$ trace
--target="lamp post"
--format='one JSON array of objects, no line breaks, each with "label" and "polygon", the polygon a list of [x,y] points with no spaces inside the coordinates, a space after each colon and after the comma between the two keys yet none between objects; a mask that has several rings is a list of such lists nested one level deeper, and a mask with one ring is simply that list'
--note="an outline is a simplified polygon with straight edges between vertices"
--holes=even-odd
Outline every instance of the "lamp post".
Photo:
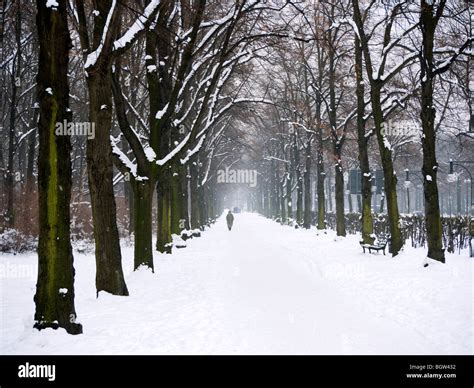
[{"label": "lamp post", "polygon": [[410,195],[409,188],[411,183],[409,177],[409,170],[407,169],[405,169],[405,175],[406,173],[404,188],[405,186],[406,192],[406,206],[407,214],[410,214]]},{"label": "lamp post", "polygon": [[468,175],[471,183],[470,198],[470,211],[471,215],[474,215],[474,191],[473,193],[474,184],[473,177],[471,171],[469,170],[467,166],[472,165],[474,165],[474,161],[454,161],[451,159],[449,163],[450,163],[449,172],[450,175],[454,174],[454,166],[459,167],[463,169]]},{"label": "lamp post", "polygon": [[[407,197],[407,201],[408,213],[410,212],[410,205],[409,186],[410,186],[412,182],[410,177],[414,177],[419,180],[420,184],[423,185],[423,179],[421,171],[411,170],[405,169],[405,175],[406,173],[405,180],[405,184]],[[415,195],[417,194],[418,190],[416,190]],[[417,198],[415,198],[417,203],[418,202]],[[417,206],[417,204],[414,205]]]}]

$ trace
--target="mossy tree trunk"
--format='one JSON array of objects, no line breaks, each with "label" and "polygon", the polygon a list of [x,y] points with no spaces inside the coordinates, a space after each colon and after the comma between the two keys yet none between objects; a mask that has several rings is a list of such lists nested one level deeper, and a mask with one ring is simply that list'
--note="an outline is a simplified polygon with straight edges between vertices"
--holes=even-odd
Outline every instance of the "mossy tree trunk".
[{"label": "mossy tree trunk", "polygon": [[95,138],[87,140],[87,161],[89,185],[94,226],[94,234],[96,250],[96,292],[105,291],[115,295],[129,295],[124,279],[122,267],[122,261],[116,217],[116,206],[113,185],[113,165],[112,150],[110,142],[110,134],[112,123],[112,90],[110,70],[110,66],[105,66],[88,76],[89,96],[89,112],[90,122],[95,124]]},{"label": "mossy tree trunk", "polygon": [[365,103],[364,101],[365,89],[363,81],[363,58],[362,49],[360,45],[360,41],[356,34],[354,43],[355,51],[356,92],[357,98],[357,131],[358,153],[359,164],[362,177],[361,194],[362,198],[361,211],[361,227],[362,241],[367,244],[371,244],[374,242],[373,233],[373,220],[371,208],[372,196],[372,175],[370,169],[368,154],[369,137],[365,134]]},{"label": "mossy tree trunk", "polygon": [[133,214],[134,218],[133,222],[134,228],[134,270],[141,266],[145,266],[154,270],[153,257],[152,232],[152,207],[154,188],[153,182],[143,181],[143,182],[135,180],[132,184],[133,194],[133,206],[134,210]]},{"label": "mossy tree trunk", "polygon": [[315,121],[317,141],[316,171],[317,175],[317,207],[318,205],[317,214],[317,229],[321,230],[326,228],[325,218],[326,214],[326,202],[324,186],[325,186],[325,180],[324,151],[323,132],[321,115],[321,111],[323,100],[320,92],[322,89],[323,80],[325,76],[324,71],[324,48],[318,40],[316,43],[317,51],[318,69],[317,86],[315,104]]},{"label": "mossy tree trunk", "polygon": [[392,157],[392,150],[387,147],[385,137],[382,133],[383,119],[384,121],[381,102],[380,89],[378,86],[372,88],[371,96],[374,122],[376,130],[376,135],[378,143],[384,175],[384,183],[385,197],[389,224],[391,244],[390,249],[392,256],[396,256],[403,246],[403,241],[399,222],[400,218],[397,197],[397,178],[394,169]]},{"label": "mossy tree trunk", "polygon": [[166,253],[170,254],[172,250],[171,223],[171,205],[170,174],[169,167],[161,170],[158,176],[158,183],[156,188],[157,196],[157,217],[158,221],[157,234],[156,250],[162,253]]},{"label": "mossy tree trunk", "polygon": [[[344,191],[345,193],[342,159],[342,151],[345,138],[345,133],[339,134],[337,119],[337,111],[338,105],[336,99],[336,46],[337,34],[329,30],[328,33],[328,67],[329,89],[329,108],[328,117],[331,130],[331,137],[333,152],[335,179],[335,196],[336,218],[336,232],[338,236],[346,236],[344,209]],[[334,17],[335,7],[333,4],[331,10],[332,17]]]},{"label": "mossy tree trunk", "polygon": [[421,119],[423,135],[421,138],[423,153],[423,163],[422,170],[424,181],[425,215],[427,233],[428,257],[444,263],[445,259],[442,237],[442,227],[440,214],[438,189],[437,182],[437,173],[438,165],[436,155],[436,137],[435,122],[436,112],[433,102],[433,92],[435,80],[433,51],[434,51],[434,37],[437,26],[445,5],[445,1],[441,1],[435,13],[434,3],[425,0],[421,0],[421,5],[420,24],[423,38],[422,53],[420,57],[420,62],[421,70],[420,74],[421,82]]},{"label": "mossy tree trunk", "polygon": [[37,79],[40,116],[38,124],[39,140],[38,171],[39,207],[38,277],[35,298],[35,328],[42,329],[48,327],[61,327],[71,334],[82,334],[82,326],[76,322],[76,313],[74,303],[74,278],[73,257],[70,239],[70,204],[72,180],[71,175],[71,145],[69,136],[55,134],[56,124],[72,118],[68,108],[69,102],[69,89],[67,76],[69,52],[71,41],[68,28],[66,2],[60,2],[56,9],[48,8],[43,0],[38,0],[36,22],[40,47]]},{"label": "mossy tree trunk", "polygon": [[[358,30],[362,49],[364,57],[367,76],[370,86],[370,94],[372,109],[372,114],[375,130],[384,176],[384,186],[387,205],[387,212],[389,221],[390,237],[391,241],[390,246],[390,251],[394,257],[399,253],[404,244],[399,223],[399,213],[396,188],[397,180],[394,169],[392,157],[392,151],[383,132],[384,119],[384,115],[382,107],[381,90],[384,85],[397,73],[395,72],[391,73],[390,77],[382,79],[379,74],[374,77],[373,67],[368,38],[364,31],[363,24],[363,20],[358,1],[352,0],[354,20]],[[391,30],[393,23],[393,18],[387,24],[385,28],[384,45],[386,47],[390,46]],[[385,64],[385,59],[378,71],[383,73]]]},{"label": "mossy tree trunk", "polygon": [[190,184],[191,190],[190,189],[191,201],[191,219],[190,221],[191,229],[200,229],[202,224],[200,212],[200,205],[199,207],[200,199],[199,180],[198,165],[198,161],[192,161],[189,167],[190,169],[190,180],[191,180]]},{"label": "mossy tree trunk", "polygon": [[128,295],[128,290],[126,286],[123,274],[120,244],[116,218],[116,207],[113,184],[113,159],[110,138],[112,123],[112,83],[111,70],[115,55],[112,51],[112,45],[120,27],[121,7],[114,7],[114,3],[110,0],[95,2],[94,6],[98,13],[94,18],[94,26],[92,36],[88,35],[88,26],[84,1],[76,0],[76,12],[79,28],[79,35],[86,61],[89,53],[101,47],[99,58],[87,64],[87,82],[89,98],[89,122],[95,126],[95,137],[87,140],[87,168],[94,230],[96,265],[96,283],[97,295],[101,291],[105,291],[115,295]]}]

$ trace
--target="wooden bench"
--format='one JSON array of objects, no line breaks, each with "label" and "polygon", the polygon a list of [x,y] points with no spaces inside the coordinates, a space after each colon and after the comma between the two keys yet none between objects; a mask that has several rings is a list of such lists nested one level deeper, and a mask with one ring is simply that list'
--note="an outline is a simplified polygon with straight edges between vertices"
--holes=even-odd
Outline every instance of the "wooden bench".
[{"label": "wooden bench", "polygon": [[360,241],[360,245],[362,246],[364,254],[366,249],[368,249],[369,253],[372,253],[372,251],[377,251],[377,252],[382,250],[384,255],[385,255],[385,250],[388,242],[388,238],[386,237],[381,237],[376,240],[373,244],[366,244],[362,241]]}]

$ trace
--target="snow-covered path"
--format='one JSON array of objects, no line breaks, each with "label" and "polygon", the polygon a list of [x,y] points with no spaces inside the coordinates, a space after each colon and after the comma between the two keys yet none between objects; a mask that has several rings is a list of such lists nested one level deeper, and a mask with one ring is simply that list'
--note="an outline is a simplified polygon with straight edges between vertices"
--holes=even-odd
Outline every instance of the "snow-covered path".
[{"label": "snow-covered path", "polygon": [[339,241],[332,232],[316,236],[316,230],[296,230],[276,223],[254,214],[236,214],[233,231],[228,231],[223,217],[199,239],[190,240],[186,249],[177,250],[173,255],[155,255],[156,269],[155,275],[146,270],[132,272],[132,248],[124,248],[124,268],[131,297],[116,297],[103,293],[96,300],[94,284],[95,269],[93,255],[75,254],[76,278],[76,306],[79,320],[84,326],[84,335],[70,336],[61,331],[48,330],[39,333],[31,329],[35,280],[35,255],[0,255],[0,263],[4,268],[23,265],[33,269],[28,276],[2,276],[0,290],[0,353],[73,354],[279,354],[473,354],[473,282],[472,261],[464,255],[449,255],[447,265],[435,264],[426,269],[420,265],[425,251],[409,249],[397,259],[381,255],[362,255],[355,235]]}]

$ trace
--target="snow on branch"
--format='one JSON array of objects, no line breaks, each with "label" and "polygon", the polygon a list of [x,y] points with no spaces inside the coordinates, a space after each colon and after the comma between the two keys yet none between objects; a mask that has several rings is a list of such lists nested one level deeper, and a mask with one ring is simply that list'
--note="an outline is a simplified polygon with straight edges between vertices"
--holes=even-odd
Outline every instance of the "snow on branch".
[{"label": "snow on branch", "polygon": [[160,4],[160,0],[152,0],[145,9],[144,11],[127,31],[118,39],[113,43],[113,50],[115,51],[123,48],[132,43],[138,33],[144,30],[146,24],[149,20],[152,15],[157,11]]},{"label": "snow on branch", "polygon": [[83,68],[87,69],[95,65],[101,53],[106,40],[107,35],[109,30],[110,23],[116,8],[116,0],[112,0],[112,2],[106,21],[102,34],[101,40],[98,47],[93,51],[87,55],[86,61]]},{"label": "snow on branch", "polygon": [[190,139],[192,133],[188,133],[182,141],[170,152],[163,158],[155,161],[155,163],[160,166],[164,166],[167,163],[181,151],[187,144]]},{"label": "snow on branch", "polygon": [[434,70],[434,74],[437,75],[447,71],[460,55],[464,53],[469,46],[474,42],[474,37],[471,36],[466,40],[464,44],[457,49],[454,54],[440,63]]},{"label": "snow on branch", "polygon": [[336,21],[331,25],[329,29],[337,29],[341,27],[339,26],[346,24],[350,25],[352,29],[356,35],[359,40],[361,40],[361,37],[359,31],[356,24],[353,19],[349,18],[343,18]]},{"label": "snow on branch", "polygon": [[123,151],[119,148],[117,144],[119,139],[110,136],[111,145],[113,154],[118,160],[121,164],[121,166],[125,169],[133,176],[136,181],[141,181],[148,180],[148,177],[143,177],[138,175],[137,170],[137,164],[133,163]]},{"label": "snow on branch", "polygon": [[405,67],[411,62],[415,60],[419,55],[419,53],[415,52],[413,53],[412,53],[406,57],[401,61],[392,67],[388,72],[384,72],[384,74],[380,75],[379,73],[380,69],[376,72],[374,72],[373,77],[374,80],[379,80],[383,82],[387,82],[397,74]]},{"label": "snow on branch", "polygon": [[206,134],[199,139],[199,140],[197,144],[192,150],[188,150],[186,155],[185,158],[181,159],[180,161],[183,165],[187,163],[192,156],[198,152],[201,148],[206,137]]}]

